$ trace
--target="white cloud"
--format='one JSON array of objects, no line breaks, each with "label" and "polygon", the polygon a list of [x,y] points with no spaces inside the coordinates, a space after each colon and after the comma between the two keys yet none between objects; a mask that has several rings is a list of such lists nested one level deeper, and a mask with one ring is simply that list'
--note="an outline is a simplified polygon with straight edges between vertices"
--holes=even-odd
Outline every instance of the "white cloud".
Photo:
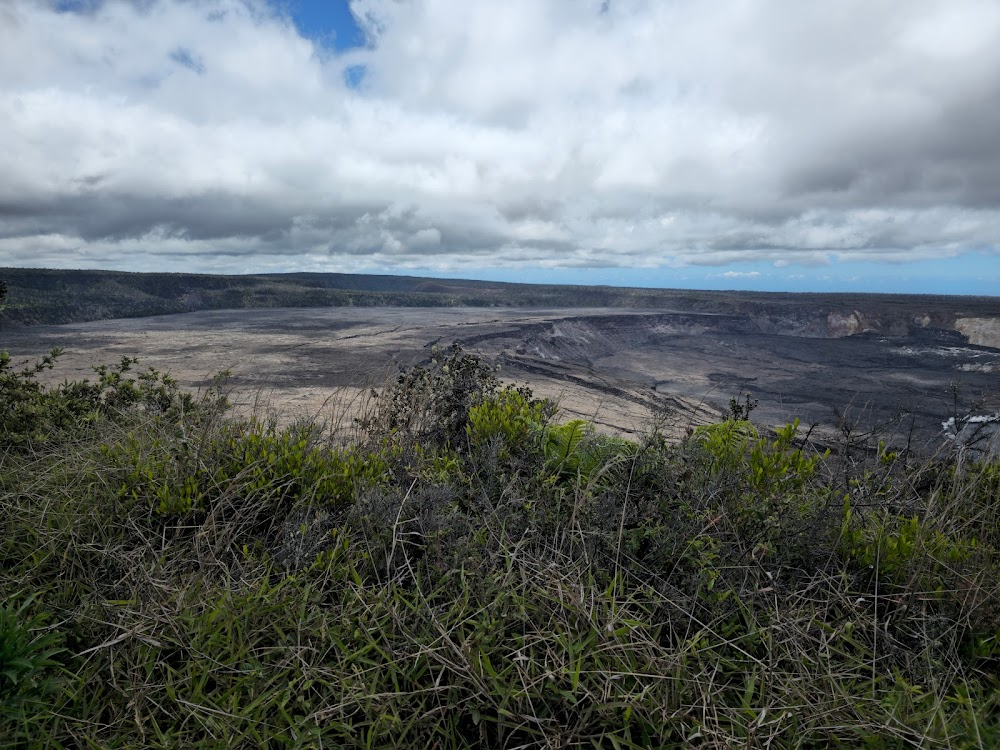
[{"label": "white cloud", "polygon": [[729,279],[743,278],[748,279],[761,277],[761,273],[756,271],[746,272],[727,271],[722,274],[722,277]]},{"label": "white cloud", "polygon": [[[106,1],[91,13],[60,13],[41,0],[9,0],[0,11],[0,263],[226,270],[541,267],[722,265],[760,260],[777,265],[821,265],[833,258],[903,261],[985,251],[996,260],[1000,230],[1000,6],[988,0],[846,0],[837,4],[616,0],[543,0],[468,3],[457,0],[353,0],[352,8],[369,35],[370,47],[337,56],[317,48],[262,0]],[[367,71],[359,91],[346,86],[343,71],[359,64]]]}]

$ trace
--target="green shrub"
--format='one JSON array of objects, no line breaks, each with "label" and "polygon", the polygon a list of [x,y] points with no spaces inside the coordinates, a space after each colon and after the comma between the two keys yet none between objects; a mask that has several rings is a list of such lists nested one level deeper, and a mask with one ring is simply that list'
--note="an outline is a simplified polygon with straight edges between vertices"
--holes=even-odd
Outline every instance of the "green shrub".
[{"label": "green shrub", "polygon": [[775,439],[771,441],[762,438],[751,423],[744,421],[729,420],[721,423],[699,427],[694,432],[694,441],[705,449],[710,458],[710,471],[715,475],[738,474],[744,478],[748,487],[763,497],[801,491],[814,475],[824,455],[807,456],[802,449],[793,447],[800,426],[797,420],[775,430]]},{"label": "green shrub", "polygon": [[96,381],[66,381],[55,387],[46,387],[36,379],[41,372],[53,369],[63,350],[56,348],[36,362],[17,370],[7,351],[0,351],[0,449],[19,450],[73,436],[101,421],[120,421],[140,411],[148,415],[174,420],[183,414],[193,415],[198,411],[216,411],[226,408],[225,399],[216,392],[213,404],[196,403],[192,396],[180,389],[176,380],[151,368],[134,376],[129,374],[137,359],[124,356],[118,366],[95,366]]},{"label": "green shrub", "polygon": [[175,515],[208,510],[225,498],[230,502],[252,503],[275,510],[303,503],[332,507],[352,503],[357,486],[374,487],[393,479],[393,465],[400,455],[399,447],[387,443],[381,450],[359,446],[332,447],[321,442],[311,430],[292,426],[279,428],[275,423],[254,419],[231,421],[213,433],[196,441],[176,430],[145,434],[130,432],[123,435],[118,443],[102,445],[102,452],[109,462],[109,475],[118,478],[118,496],[152,504],[158,513]]},{"label": "green shrub", "polygon": [[696,428],[691,441],[698,450],[693,458],[702,488],[710,491],[706,512],[739,535],[741,552],[759,560],[770,558],[784,564],[794,563],[807,554],[823,524],[822,515],[827,507],[828,490],[819,482],[817,473],[828,453],[809,455],[795,444],[799,426],[798,420],[776,429],[773,441],[762,437],[750,423],[745,421],[728,420],[722,423]]},{"label": "green shrub", "polygon": [[967,560],[977,552],[977,539],[955,539],[916,517],[882,516],[876,521],[870,519],[864,523],[856,523],[849,499],[845,499],[841,549],[842,553],[861,566],[876,569],[884,582],[906,583],[919,569],[917,562],[929,561],[932,569],[923,572],[931,577],[921,581],[931,592],[941,587],[940,578],[934,584],[934,578]]},{"label": "green shrub", "polygon": [[63,652],[60,634],[46,627],[46,615],[30,613],[35,604],[34,596],[25,598],[19,606],[14,606],[15,597],[9,597],[7,602],[0,606],[0,722],[3,716],[19,715],[29,704],[37,704],[57,688],[52,668],[59,666],[59,662],[53,658]]},{"label": "green shrub", "polygon": [[[442,352],[435,344],[432,351],[433,357],[428,366],[417,366],[399,375],[395,382],[381,394],[375,394],[377,404],[374,412],[359,419],[359,425],[370,435],[380,439],[390,436],[404,436],[425,444],[462,450],[467,441],[470,411],[488,398],[495,398],[502,389],[494,368],[485,364],[477,357],[463,353],[459,346],[453,345]],[[521,395],[530,400],[530,391],[523,391]]]},{"label": "green shrub", "polygon": [[533,399],[530,389],[507,387],[499,390],[492,389],[469,408],[466,433],[473,448],[478,448],[491,441],[501,440],[506,451],[529,451],[540,444],[542,432],[552,416],[553,408],[547,401]]},{"label": "green shrub", "polygon": [[583,420],[571,420],[565,423],[550,425],[544,432],[544,454],[548,469],[565,480],[576,481],[586,484],[618,462],[634,458],[638,447],[626,439],[597,433],[591,423]]}]

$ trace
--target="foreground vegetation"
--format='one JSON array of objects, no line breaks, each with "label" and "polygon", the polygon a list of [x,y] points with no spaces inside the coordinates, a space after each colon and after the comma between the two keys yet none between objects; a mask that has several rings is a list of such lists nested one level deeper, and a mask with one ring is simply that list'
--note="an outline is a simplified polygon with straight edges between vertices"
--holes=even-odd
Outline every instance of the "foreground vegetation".
[{"label": "foreground vegetation", "polygon": [[57,363],[58,353],[26,368],[0,359],[0,745],[33,747],[419,747],[988,748],[1000,746],[1000,463],[889,452],[819,455],[793,425],[764,436],[746,420],[752,404],[734,404],[731,420],[696,430],[680,445],[669,445],[654,426],[636,442],[599,435],[585,421],[560,422],[555,406],[498,382],[493,369],[453,348],[374,395],[347,436],[315,420],[283,426],[266,415],[229,414],[222,381],[195,399],[157,371],[136,372],[134,360],[98,369],[92,381],[44,389],[34,376]]}]

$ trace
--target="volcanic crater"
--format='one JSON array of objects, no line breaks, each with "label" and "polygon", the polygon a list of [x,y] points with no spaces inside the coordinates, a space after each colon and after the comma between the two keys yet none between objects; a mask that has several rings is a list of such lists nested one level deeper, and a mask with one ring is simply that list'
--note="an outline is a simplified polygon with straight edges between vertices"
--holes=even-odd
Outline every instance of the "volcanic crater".
[{"label": "volcanic crater", "polygon": [[506,380],[530,385],[536,393],[559,401],[564,417],[583,417],[608,431],[628,434],[643,430],[654,418],[677,438],[693,426],[724,417],[731,398],[742,399],[749,392],[758,405],[754,420],[770,426],[797,419],[832,438],[844,429],[877,430],[890,442],[911,441],[930,451],[941,441],[941,422],[960,411],[999,409],[1000,344],[993,318],[964,319],[934,308],[922,313],[907,309],[877,315],[862,311],[750,309],[743,313],[599,308],[336,308],[211,311],[29,328],[5,333],[3,345],[16,357],[30,358],[57,346],[67,350],[52,379],[87,377],[91,365],[137,355],[145,365],[169,372],[185,386],[202,388],[217,371],[230,370],[237,400],[243,406],[266,403],[286,414],[342,418],[357,398],[395,375],[400,369],[431,360],[431,344],[455,344],[497,365]]}]

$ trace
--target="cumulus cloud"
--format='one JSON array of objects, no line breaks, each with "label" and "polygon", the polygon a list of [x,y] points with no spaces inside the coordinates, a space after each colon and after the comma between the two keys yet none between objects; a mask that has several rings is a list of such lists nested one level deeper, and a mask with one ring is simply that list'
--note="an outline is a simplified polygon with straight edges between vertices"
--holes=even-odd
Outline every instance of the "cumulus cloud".
[{"label": "cumulus cloud", "polygon": [[724,266],[738,261],[817,266],[833,259],[905,261],[970,253],[1000,255],[1000,6],[992,0],[848,0],[830,3],[677,0],[517,0],[470,2],[435,0],[353,0],[350,7],[367,37],[367,46],[336,55],[305,38],[279,7],[260,0],[96,0],[68,9],[53,1],[7,0],[0,13],[0,264],[237,271],[434,269]]}]

